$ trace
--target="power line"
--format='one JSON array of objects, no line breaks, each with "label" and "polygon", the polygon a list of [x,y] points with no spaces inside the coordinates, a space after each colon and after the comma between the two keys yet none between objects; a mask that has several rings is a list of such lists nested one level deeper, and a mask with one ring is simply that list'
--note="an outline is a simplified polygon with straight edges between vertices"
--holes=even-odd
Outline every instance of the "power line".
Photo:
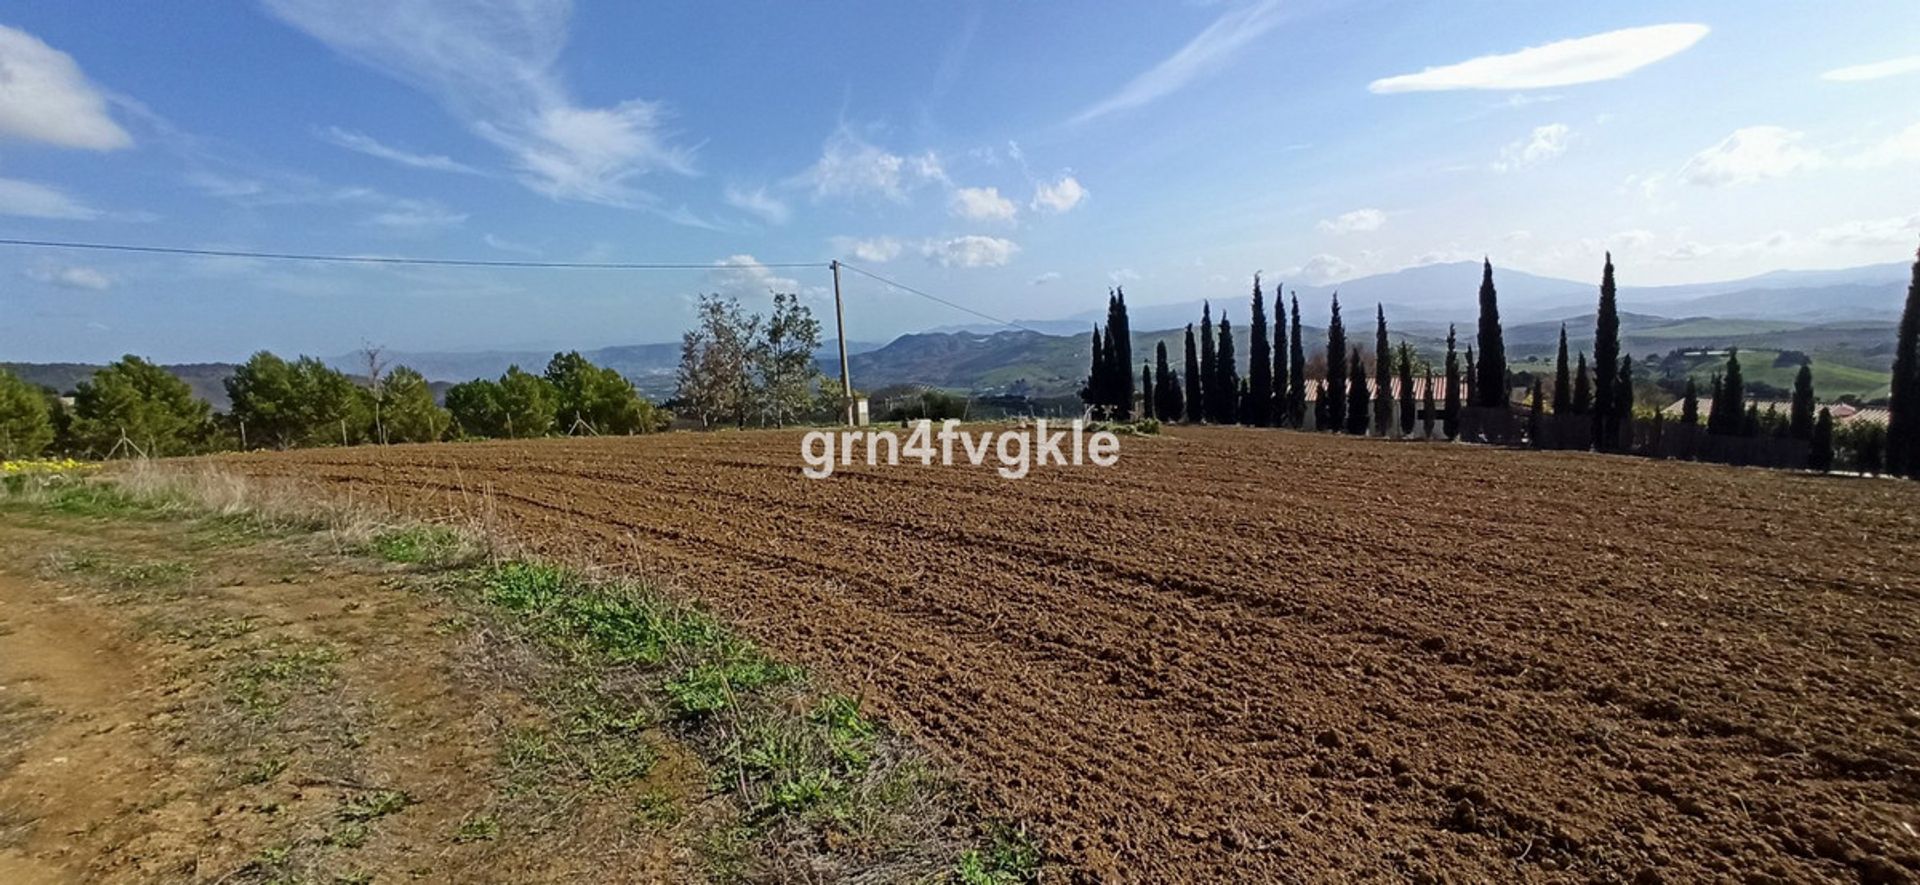
[{"label": "power line", "polygon": [[840,266],[897,289],[916,295],[994,323],[1038,334],[1046,334],[1020,323],[1000,318],[881,276],[843,261],[839,261]]},{"label": "power line", "polygon": [[224,257],[328,263],[542,269],[675,270],[722,270],[732,267],[785,268],[827,268],[827,262],[730,262],[726,263],[620,262],[572,262],[335,255],[182,248],[140,245],[6,239],[0,239],[0,246],[12,246],[208,257]]}]

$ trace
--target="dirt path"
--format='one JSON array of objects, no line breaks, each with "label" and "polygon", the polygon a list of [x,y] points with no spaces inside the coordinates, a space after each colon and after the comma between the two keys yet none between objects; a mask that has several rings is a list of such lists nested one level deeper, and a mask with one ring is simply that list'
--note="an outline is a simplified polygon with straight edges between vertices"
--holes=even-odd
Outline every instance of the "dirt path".
[{"label": "dirt path", "polygon": [[828,672],[973,780],[1010,817],[1042,823],[1052,850],[1088,876],[1141,880],[1379,876],[1433,878],[1912,880],[1920,870],[1920,486],[1692,465],[1454,446],[1396,445],[1300,434],[1180,429],[1168,438],[1129,440],[1114,470],[1052,468],[1012,483],[979,468],[847,467],[825,482],[802,479],[797,434],[748,434],[335,450],[218,459],[225,470],[316,483],[357,500],[495,526],[546,552],[674,578],[784,656]]},{"label": "dirt path", "polygon": [[[216,521],[186,525],[0,515],[0,763],[0,882],[141,881],[397,881],[411,878],[504,881],[661,881],[685,858],[671,840],[632,832],[631,790],[571,806],[555,825],[538,830],[514,805],[554,814],[537,796],[516,794],[503,748],[517,726],[539,721],[539,713],[461,621],[458,612],[387,568],[328,549],[324,537],[258,537]],[[700,789],[698,769],[658,775],[685,782],[633,784],[633,790]]]}]

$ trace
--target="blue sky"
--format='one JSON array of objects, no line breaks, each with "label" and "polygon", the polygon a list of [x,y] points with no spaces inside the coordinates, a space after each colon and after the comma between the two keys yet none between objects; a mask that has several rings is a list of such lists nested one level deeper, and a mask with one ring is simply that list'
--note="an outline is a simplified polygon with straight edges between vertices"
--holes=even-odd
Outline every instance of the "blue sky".
[{"label": "blue sky", "polygon": [[[1611,248],[1626,286],[1906,260],[1920,235],[1920,29],[1909,2],[1790,3],[1284,2],[570,4],[551,0],[317,0],[152,4],[16,0],[0,12],[0,237],[244,250],[564,261],[663,261],[721,265],[841,258],[997,316],[1046,318],[1097,307],[1115,282],[1137,303],[1243,297],[1250,274],[1315,284],[1437,261],[1491,255],[1497,266],[1585,280]],[[348,267],[0,248],[0,360],[100,359],[131,351],[170,360],[236,359],[257,348],[336,355],[374,341],[399,350],[586,347],[676,339],[699,291],[725,291],[757,306],[775,286],[830,308],[825,270],[735,267],[655,273]],[[868,341],[973,317],[849,276],[849,337]]]}]

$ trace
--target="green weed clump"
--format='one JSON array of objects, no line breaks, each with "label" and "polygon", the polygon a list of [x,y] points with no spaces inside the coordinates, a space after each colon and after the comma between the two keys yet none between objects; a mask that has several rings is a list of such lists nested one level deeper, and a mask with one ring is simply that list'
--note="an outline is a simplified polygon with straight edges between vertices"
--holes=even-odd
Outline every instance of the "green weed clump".
[{"label": "green weed clump", "polygon": [[423,525],[384,530],[375,534],[368,545],[374,554],[389,562],[402,564],[441,567],[456,565],[471,559],[477,552],[475,545],[464,535],[450,528],[439,526]]}]

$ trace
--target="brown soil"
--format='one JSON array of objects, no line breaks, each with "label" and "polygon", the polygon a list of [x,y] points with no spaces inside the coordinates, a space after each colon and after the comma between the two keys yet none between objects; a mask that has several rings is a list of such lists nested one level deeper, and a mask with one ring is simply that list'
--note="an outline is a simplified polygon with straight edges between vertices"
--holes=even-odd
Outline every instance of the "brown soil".
[{"label": "brown soil", "polygon": [[999,812],[1040,825],[1050,851],[1078,874],[1128,880],[1300,878],[1914,880],[1920,862],[1920,485],[1579,455],[1347,440],[1295,433],[1183,429],[1161,438],[1127,439],[1115,469],[1046,467],[1021,482],[996,479],[988,468],[851,467],[822,482],[802,478],[798,434],[772,433],[375,448],[220,458],[221,466],[256,476],[310,480],[354,499],[495,526],[545,552],[673,578],[786,658],[819,668],[971,779]]},{"label": "brown soil", "polygon": [[[628,833],[634,811],[623,801],[573,804],[561,825],[540,830],[514,808],[544,809],[535,798],[504,795],[501,742],[510,726],[540,719],[497,659],[450,605],[386,567],[332,550],[323,536],[261,537],[227,523],[130,522],[11,512],[0,518],[0,755],[0,882],[477,881],[658,881],[672,876],[672,842]],[[462,825],[479,817],[502,822],[499,832],[464,839]]]}]

